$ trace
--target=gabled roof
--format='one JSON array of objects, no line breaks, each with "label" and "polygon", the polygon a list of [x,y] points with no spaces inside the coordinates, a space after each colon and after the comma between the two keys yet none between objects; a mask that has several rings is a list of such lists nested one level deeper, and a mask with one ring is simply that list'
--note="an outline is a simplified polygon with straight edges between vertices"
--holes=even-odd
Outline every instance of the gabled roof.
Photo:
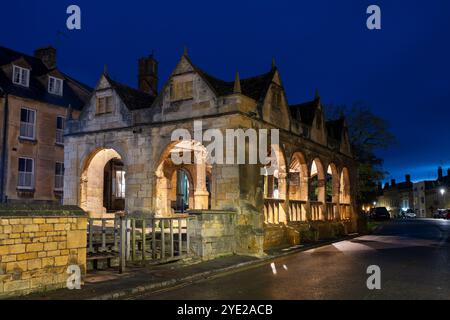
[{"label": "gabled roof", "polygon": [[[70,77],[58,70],[54,69],[48,69],[40,59],[11,49],[0,46],[0,87],[4,93],[64,107],[70,106],[76,110],[81,110],[88,98],[92,89],[88,86]],[[14,63],[16,61],[20,61],[25,62],[31,68],[30,76],[29,87],[25,87],[13,84],[10,74],[5,73],[5,67]],[[55,95],[48,93],[48,87],[45,75],[57,73],[64,75],[63,96]]]},{"label": "gabled roof", "polygon": [[[271,84],[273,80],[276,71],[277,71],[276,67],[272,67],[270,71],[266,73],[257,76],[246,78],[240,80],[241,86],[241,93],[257,101],[264,99]],[[187,55],[184,56],[194,69],[207,83],[215,92],[219,96],[224,96],[233,94],[234,85],[234,81],[225,81],[217,78],[207,73],[200,68],[193,64]]]},{"label": "gabled roof", "polygon": [[137,110],[151,107],[155,99],[155,97],[149,94],[120,83],[111,79],[108,75],[104,74],[104,75],[113,88],[122,100],[129,110]]},{"label": "gabled roof", "polygon": [[[312,126],[316,113],[316,111],[320,104],[320,100],[321,99],[317,98],[313,100],[308,102],[307,102],[290,106],[291,115],[298,120],[301,120],[301,122],[309,126]],[[301,119],[298,119],[297,115],[299,115]]]}]

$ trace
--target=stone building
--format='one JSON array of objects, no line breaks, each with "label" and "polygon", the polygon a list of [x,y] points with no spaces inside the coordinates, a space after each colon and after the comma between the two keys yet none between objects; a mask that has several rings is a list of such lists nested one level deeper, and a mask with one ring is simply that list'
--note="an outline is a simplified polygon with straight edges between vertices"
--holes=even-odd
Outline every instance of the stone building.
[{"label": "stone building", "polygon": [[394,179],[392,179],[390,184],[386,183],[384,187],[380,192],[377,202],[377,207],[386,207],[391,214],[392,217],[396,217],[403,211],[413,208],[414,203],[413,196],[413,183],[411,180],[411,176],[407,174],[404,182],[399,183]]},{"label": "stone building", "polygon": [[427,218],[432,218],[438,209],[450,209],[450,169],[447,170],[447,176],[444,176],[442,168],[438,168],[438,176],[436,180],[420,181],[414,184],[413,190],[414,192],[414,209],[418,217]]},{"label": "stone building", "polygon": [[[144,215],[171,216],[186,212],[196,216],[192,226],[203,242],[202,256],[213,256],[226,253],[261,255],[265,249],[286,244],[297,244],[310,238],[325,238],[354,231],[356,226],[355,193],[357,166],[352,156],[348,140],[345,120],[326,121],[318,94],[312,102],[289,106],[277,67],[273,65],[267,73],[241,80],[237,73],[234,81],[224,81],[211,76],[192,63],[185,52],[161,90],[157,92],[158,64],[152,56],[139,60],[139,90],[120,84],[105,73],[99,79],[93,93],[81,112],[79,119],[69,121],[66,130],[64,204],[78,205],[89,212],[90,216],[105,217],[119,210],[125,210],[128,215]],[[206,134],[207,128],[228,137],[226,129],[279,129],[279,143],[267,149],[267,154],[277,158],[275,171],[265,170],[262,164],[210,163],[207,142],[214,139]],[[192,152],[201,156],[192,164],[178,164],[173,161],[173,153],[184,155]],[[172,134],[177,129],[184,129],[191,137],[173,141]],[[248,159],[251,139],[247,139],[234,147],[246,150]],[[195,126],[194,121],[201,121],[201,127]]]},{"label": "stone building", "polygon": [[86,101],[91,89],[70,77],[58,69],[56,62],[56,50],[51,47],[35,50],[35,56],[31,56],[0,46],[0,153],[0,202],[39,202],[50,203],[62,201],[64,166],[64,132],[65,120],[71,106],[74,118],[78,116],[79,111]]},{"label": "stone building", "polygon": [[447,194],[450,192],[450,169],[447,170],[447,176],[444,175],[443,169],[440,166],[437,171],[437,179],[412,182],[410,175],[406,175],[406,181],[397,184],[395,180],[391,180],[391,183],[386,183],[382,190],[381,188],[377,202],[377,206],[382,207],[386,207],[390,212],[393,217],[398,216],[401,212],[409,209],[414,210],[418,218],[432,218],[437,209],[445,209],[450,208],[450,195]]}]

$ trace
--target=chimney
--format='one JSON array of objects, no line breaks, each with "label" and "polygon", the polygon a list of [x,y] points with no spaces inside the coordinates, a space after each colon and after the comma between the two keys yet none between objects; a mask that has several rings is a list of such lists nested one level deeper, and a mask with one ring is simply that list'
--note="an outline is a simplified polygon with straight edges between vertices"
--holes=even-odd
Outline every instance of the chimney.
[{"label": "chimney", "polygon": [[389,187],[389,183],[387,182],[386,184],[385,182],[384,189],[388,189]]},{"label": "chimney", "polygon": [[52,69],[56,68],[57,63],[56,62],[56,49],[51,46],[48,46],[48,47],[36,49],[34,53],[34,56],[42,61],[48,69]]},{"label": "chimney", "polygon": [[405,176],[406,182],[409,183],[411,182],[411,176],[412,175],[408,174],[406,175]]},{"label": "chimney", "polygon": [[156,97],[158,88],[158,62],[154,58],[152,53],[149,57],[144,57],[139,60],[138,80],[139,90],[140,90],[149,94]]},{"label": "chimney", "polygon": [[396,180],[394,179],[391,180],[391,185],[394,186],[396,185]]},{"label": "chimney", "polygon": [[441,181],[442,181],[443,177],[443,171],[442,167],[439,167],[438,170],[438,180]]}]

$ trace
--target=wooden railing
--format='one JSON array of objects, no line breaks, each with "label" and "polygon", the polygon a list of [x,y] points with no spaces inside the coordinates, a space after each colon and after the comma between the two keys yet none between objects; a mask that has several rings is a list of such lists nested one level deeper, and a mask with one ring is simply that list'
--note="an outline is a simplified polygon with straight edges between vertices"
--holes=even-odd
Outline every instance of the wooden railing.
[{"label": "wooden railing", "polygon": [[289,221],[295,222],[306,221],[307,219],[306,201],[294,200],[290,200],[289,203]]},{"label": "wooden railing", "polygon": [[190,254],[189,245],[189,241],[188,224],[189,216],[184,216],[164,218],[151,217],[131,218],[124,216],[117,216],[116,218],[94,219],[88,219],[87,261],[92,261],[96,269],[98,260],[106,260],[110,266],[113,259],[119,259],[119,267],[122,272],[125,268],[126,261],[137,262],[137,261],[158,263],[163,261],[178,260],[186,257]]},{"label": "wooden railing", "polygon": [[130,232],[131,239],[130,243],[131,257],[130,261],[161,261],[178,260],[184,258],[189,255],[189,244],[188,221],[189,217],[158,218],[130,218],[131,225]]},{"label": "wooden railing", "polygon": [[310,202],[311,220],[314,221],[322,220],[323,214],[322,210],[323,204],[322,202]]},{"label": "wooden railing", "polygon": [[279,224],[280,222],[280,212],[281,214],[283,209],[282,206],[285,200],[278,199],[264,199],[264,222],[267,224]]},{"label": "wooden railing", "polygon": [[87,233],[88,231],[87,240],[87,261],[93,261],[94,268],[97,268],[97,262],[100,260],[106,260],[110,268],[111,264],[111,260],[115,258],[119,258],[120,234],[120,217],[115,218],[94,218],[88,219]]}]

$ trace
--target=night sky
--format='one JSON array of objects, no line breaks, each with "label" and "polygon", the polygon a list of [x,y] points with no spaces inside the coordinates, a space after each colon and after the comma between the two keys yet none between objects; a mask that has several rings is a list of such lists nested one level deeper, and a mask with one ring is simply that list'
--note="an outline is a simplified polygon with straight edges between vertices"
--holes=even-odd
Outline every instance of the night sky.
[{"label": "night sky", "polygon": [[[31,54],[35,48],[51,44],[58,49],[58,64],[63,71],[94,87],[106,63],[111,77],[133,86],[137,85],[137,59],[154,51],[160,63],[160,86],[166,80],[186,46],[194,63],[213,75],[231,81],[238,69],[243,78],[268,71],[274,56],[291,105],[314,98],[315,89],[319,88],[324,103],[341,105],[363,100],[378,115],[388,120],[397,140],[397,145],[379,153],[385,160],[385,169],[391,173],[386,179],[404,180],[404,173],[411,173],[414,180],[435,178],[437,166],[450,167],[450,0],[410,1],[344,1],[329,0],[299,1],[234,1],[79,1],[23,1],[2,1],[2,17],[0,21],[0,45]],[[66,27],[66,7],[71,4],[78,4],[82,11],[82,31],[69,31]],[[366,8],[373,3],[382,8],[382,31],[369,31],[366,27]]]}]

